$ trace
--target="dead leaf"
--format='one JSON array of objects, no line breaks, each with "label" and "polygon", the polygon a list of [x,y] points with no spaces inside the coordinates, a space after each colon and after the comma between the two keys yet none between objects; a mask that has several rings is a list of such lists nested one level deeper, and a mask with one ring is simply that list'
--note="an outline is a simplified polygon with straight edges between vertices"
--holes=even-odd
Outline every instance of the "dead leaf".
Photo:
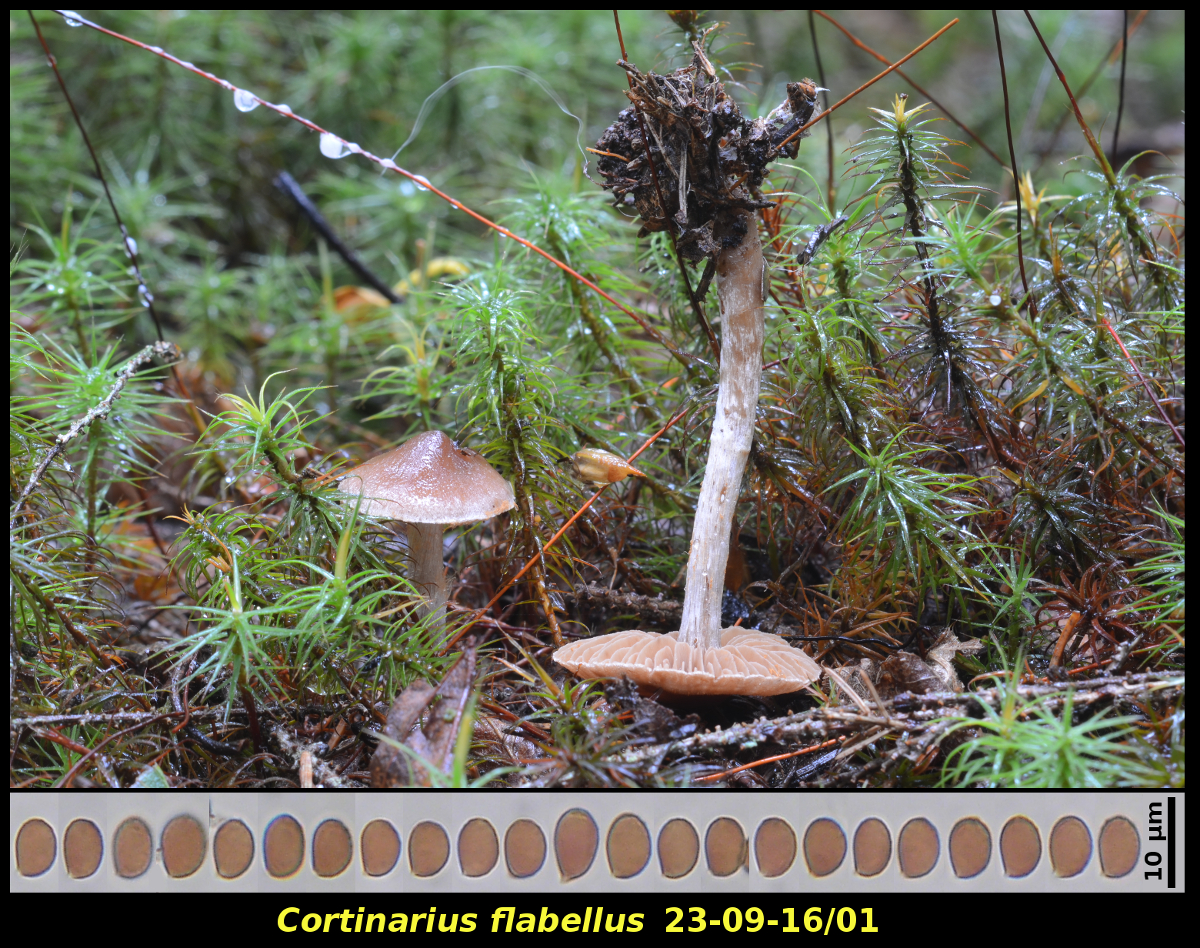
[{"label": "dead leaf", "polygon": [[545,753],[531,741],[517,734],[510,733],[511,724],[495,716],[483,716],[476,720],[474,727],[474,738],[485,746],[492,756],[505,765],[522,766],[532,760],[545,757]]},{"label": "dead leaf", "polygon": [[945,626],[941,630],[933,645],[926,653],[929,664],[945,684],[943,690],[959,692],[963,689],[953,664],[954,654],[961,653],[971,654],[983,649],[983,643],[977,639],[960,640],[954,634],[951,626]]},{"label": "dead leaf", "polygon": [[[467,645],[460,658],[436,689],[423,680],[416,681],[396,698],[382,735],[403,744],[426,762],[447,775],[452,768],[458,732],[462,723],[462,717],[473,690],[476,664],[474,645]],[[430,786],[433,780],[425,765],[382,740],[371,762],[371,782],[374,787]],[[424,710],[424,724],[418,728],[414,727]]]},{"label": "dead leaf", "polygon": [[945,691],[958,693],[963,689],[953,664],[955,653],[973,653],[984,648],[978,639],[959,640],[954,634],[950,626],[945,626],[938,633],[924,660],[909,652],[897,652],[882,661],[865,658],[837,669],[842,674],[850,688],[861,697],[871,698],[869,690],[860,676],[875,685],[882,699],[890,699],[903,692],[922,694]]}]

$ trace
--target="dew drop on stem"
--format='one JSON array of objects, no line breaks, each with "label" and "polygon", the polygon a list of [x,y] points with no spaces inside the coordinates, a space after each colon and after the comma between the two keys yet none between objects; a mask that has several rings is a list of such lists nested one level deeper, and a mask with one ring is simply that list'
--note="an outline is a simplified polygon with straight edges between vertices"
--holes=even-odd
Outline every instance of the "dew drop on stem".
[{"label": "dew drop on stem", "polygon": [[75,11],[65,10],[62,14],[67,25],[71,27],[80,27],[84,25],[81,17]]},{"label": "dew drop on stem", "polygon": [[351,153],[351,149],[347,147],[346,143],[336,135],[328,132],[323,132],[320,136],[319,148],[321,152],[325,157],[333,159],[339,159]]},{"label": "dew drop on stem", "polygon": [[242,89],[234,89],[234,102],[237,109],[242,112],[248,112],[258,107],[260,100],[254,94]]}]

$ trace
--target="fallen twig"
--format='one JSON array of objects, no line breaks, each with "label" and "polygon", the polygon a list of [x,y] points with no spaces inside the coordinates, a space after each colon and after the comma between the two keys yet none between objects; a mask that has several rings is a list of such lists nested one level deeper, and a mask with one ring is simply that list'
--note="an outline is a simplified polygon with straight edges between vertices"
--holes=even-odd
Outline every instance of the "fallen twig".
[{"label": "fallen twig", "polygon": [[[655,761],[654,770],[669,756],[695,755],[730,747],[747,747],[763,743],[790,744],[826,741],[839,736],[856,734],[865,728],[880,727],[904,730],[914,735],[932,731],[939,733],[953,724],[952,716],[983,706],[999,708],[1004,701],[1006,688],[994,688],[974,692],[914,694],[906,693],[886,702],[880,714],[863,714],[840,707],[822,707],[776,719],[765,718],[728,728],[693,735],[684,739],[626,749],[608,758],[612,763],[627,764]],[[1015,686],[1020,699],[1049,698],[1038,705],[1040,709],[1058,710],[1072,694],[1073,708],[1078,709],[1100,701],[1143,694],[1149,691],[1181,690],[1184,684],[1183,676],[1175,674],[1144,673],[1121,677],[1108,677],[1079,682],[1059,682]]]}]

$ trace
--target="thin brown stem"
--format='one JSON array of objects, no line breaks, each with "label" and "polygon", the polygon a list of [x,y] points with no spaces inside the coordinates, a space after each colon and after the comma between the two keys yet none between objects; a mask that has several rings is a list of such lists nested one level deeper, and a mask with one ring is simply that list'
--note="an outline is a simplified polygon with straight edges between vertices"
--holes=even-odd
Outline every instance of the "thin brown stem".
[{"label": "thin brown stem", "polygon": [[808,123],[800,127],[775,147],[774,152],[780,152],[791,141],[831,113],[912,58],[936,40],[960,21],[955,18],[904,57],[891,65],[880,73],[857,88],[832,106],[811,119]]},{"label": "thin brown stem", "polygon": [[1165,274],[1160,267],[1156,251],[1142,230],[1135,211],[1130,205],[1102,148],[1084,118],[1066,77],[1037,26],[1029,11],[1025,10],[1025,14],[1068,96],[1078,123],[1099,164],[1113,195],[1115,206],[1126,222],[1126,230],[1141,257],[1150,265],[1150,272],[1154,280],[1161,283],[1165,278]]},{"label": "thin brown stem", "polygon": [[1129,20],[1129,10],[1122,10],[1123,16],[1123,22],[1121,68],[1119,83],[1119,99],[1117,116],[1114,124],[1112,149],[1113,161],[1117,160],[1120,125],[1122,120],[1125,99]]},{"label": "thin brown stem", "polygon": [[[929,92],[902,70],[897,69],[896,73],[904,79],[917,91],[953,122],[999,164],[1004,165],[1001,157],[982,139],[974,131],[958,118]],[[822,11],[816,10],[809,13],[815,13],[825,19],[836,27],[856,46],[882,62],[887,63],[888,59],[860,40],[835,19]]]},{"label": "thin brown stem", "polygon": [[[834,150],[832,120],[826,120],[828,177],[827,192],[827,207],[832,214],[834,206]],[[814,11],[810,9],[808,13],[809,28],[818,75],[818,80],[823,90],[826,81],[818,43],[815,32]],[[828,108],[829,99],[828,89],[823,92],[825,104]]]},{"label": "thin brown stem", "polygon": [[1037,312],[1036,301],[1030,292],[1025,266],[1023,250],[1023,222],[1021,184],[1015,153],[1011,128],[1009,94],[997,12],[993,8],[992,13],[1002,84],[1006,132],[1016,196],[1017,236],[1018,262],[1025,296],[1028,301],[1032,315],[1036,318]]}]

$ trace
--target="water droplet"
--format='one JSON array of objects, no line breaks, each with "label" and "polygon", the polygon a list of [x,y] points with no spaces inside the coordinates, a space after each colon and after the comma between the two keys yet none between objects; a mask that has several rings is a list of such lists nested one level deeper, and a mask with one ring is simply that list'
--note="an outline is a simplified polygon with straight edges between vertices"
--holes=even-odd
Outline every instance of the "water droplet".
[{"label": "water droplet", "polygon": [[281,104],[276,107],[283,113],[292,114],[292,110],[288,104]]},{"label": "water droplet", "polygon": [[154,299],[153,295],[144,284],[138,286],[138,294],[140,302],[143,306],[148,308]]},{"label": "water droplet", "polygon": [[389,158],[390,159],[382,159],[381,164],[385,169],[394,170],[398,170],[398,167],[393,160]]},{"label": "water droplet", "polygon": [[248,112],[258,107],[260,101],[257,96],[243,89],[235,89],[234,94],[235,107],[240,111],[244,112]]},{"label": "water droplet", "polygon": [[65,10],[62,13],[67,25],[71,27],[79,27],[83,26],[82,18],[75,11]]},{"label": "water droplet", "polygon": [[184,67],[190,69],[196,69],[193,63],[186,61],[181,61],[180,64]]},{"label": "water droplet", "polygon": [[167,200],[166,196],[162,194],[158,194],[153,198],[153,202],[155,206],[159,207],[163,207],[167,204]]},{"label": "water droplet", "polygon": [[989,304],[995,307],[999,307],[1002,301],[999,295],[994,294],[989,297]]},{"label": "water droplet", "polygon": [[407,197],[412,196],[415,192],[415,187],[410,180],[405,179],[400,182],[399,186],[399,190],[401,194]]},{"label": "water droplet", "polygon": [[152,52],[160,55],[163,51],[161,47],[155,46],[149,46],[148,49]]},{"label": "water droplet", "polygon": [[351,153],[345,142],[339,137],[328,132],[323,132],[320,136],[320,140],[319,145],[321,153],[326,157],[333,159],[339,159]]},{"label": "water droplet", "polygon": [[127,252],[131,258],[136,257],[137,251],[138,250],[136,240],[130,236],[126,236],[125,241]]},{"label": "water droplet", "polygon": [[428,179],[423,176],[418,175],[413,179],[417,189],[423,191],[428,190],[431,185]]}]

